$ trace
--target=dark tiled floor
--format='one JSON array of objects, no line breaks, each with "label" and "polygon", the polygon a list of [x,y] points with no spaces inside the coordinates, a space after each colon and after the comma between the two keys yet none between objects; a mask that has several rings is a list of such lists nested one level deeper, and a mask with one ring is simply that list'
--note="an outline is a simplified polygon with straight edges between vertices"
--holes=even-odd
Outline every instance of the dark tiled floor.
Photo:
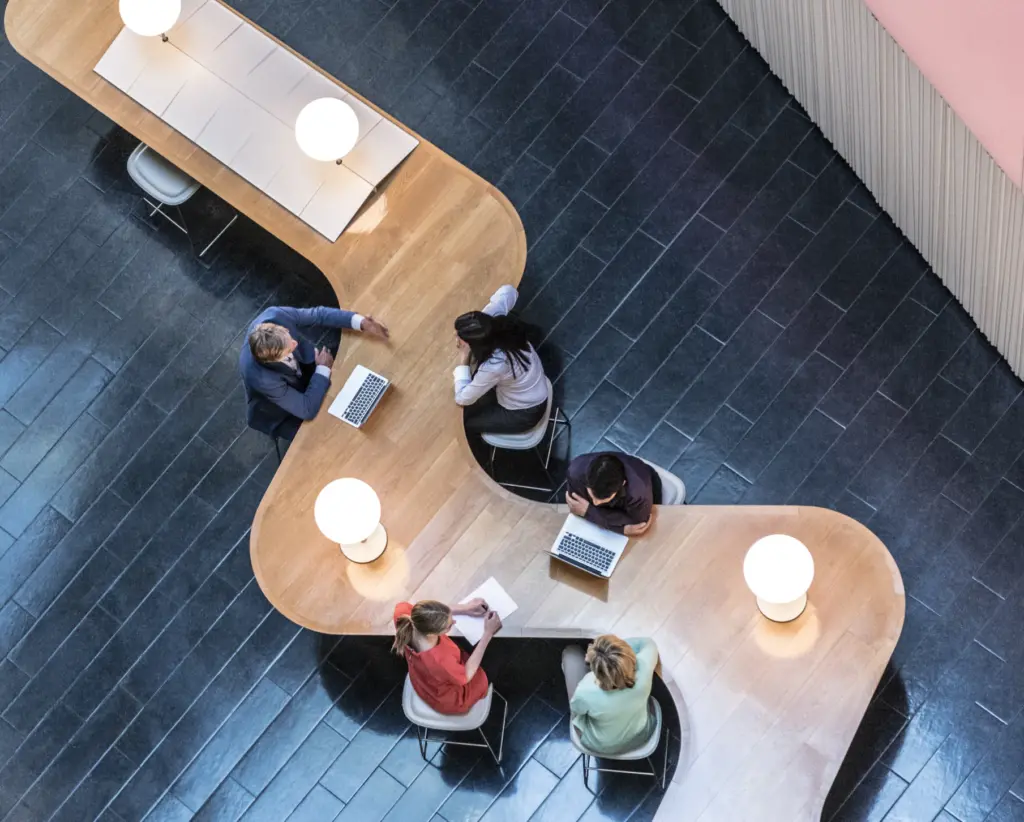
[{"label": "dark tiled floor", "polygon": [[[982,821],[1024,820],[1024,648],[1018,640],[1024,597],[1024,402],[1020,384],[760,60],[710,0],[237,0],[240,9],[500,186],[520,209],[531,243],[522,306],[544,335],[543,352],[574,425],[573,453],[607,443],[640,453],[682,474],[695,503],[792,502],[830,506],[866,522],[887,542],[901,566],[909,593],[905,634],[827,803],[827,819]],[[267,442],[245,431],[234,359],[240,332],[263,304],[332,301],[318,275],[256,229],[235,229],[210,270],[194,265],[180,239],[128,215],[138,199],[123,170],[132,141],[0,43],[0,767],[0,817],[12,820],[321,820],[411,822],[650,819],[659,797],[643,779],[608,782],[596,799],[582,790],[578,763],[565,742],[565,698],[557,683],[557,645],[498,642],[487,664],[515,709],[504,772],[473,757],[445,756],[424,768],[394,698],[401,672],[380,640],[333,643],[293,627],[271,610],[254,585],[246,556],[247,527],[275,465]],[[207,198],[194,222],[213,224],[221,213]]]}]

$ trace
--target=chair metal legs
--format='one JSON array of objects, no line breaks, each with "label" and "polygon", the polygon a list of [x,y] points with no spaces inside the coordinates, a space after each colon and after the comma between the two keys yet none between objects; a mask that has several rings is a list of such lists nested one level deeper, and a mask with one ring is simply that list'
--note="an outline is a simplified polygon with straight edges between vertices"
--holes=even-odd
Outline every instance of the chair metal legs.
[{"label": "chair metal legs", "polygon": [[221,230],[204,248],[198,255],[201,259],[220,238],[235,222],[239,218],[237,213],[232,216],[232,218]]},{"label": "chair metal legs", "polygon": [[424,760],[429,762],[427,755],[427,746],[430,741],[438,742],[442,748],[446,745],[454,745],[466,747],[487,748],[498,765],[500,766],[503,755],[503,745],[507,718],[508,704],[504,697],[494,689],[492,694],[501,699],[503,706],[503,713],[497,754],[484,733],[482,726],[477,729],[483,739],[482,743],[458,741],[453,741],[446,739],[429,739],[429,729],[416,724],[417,739],[421,755]]},{"label": "chair metal legs", "polygon": [[[605,768],[590,766],[588,760],[592,757],[588,754],[583,754],[583,774],[585,786],[589,789],[588,779],[591,771],[603,773],[612,773],[639,776],[651,776],[658,780],[663,791],[666,785],[668,752],[668,740],[666,740],[663,766],[660,776],[656,770],[652,757],[646,757],[650,771],[639,771]],[[595,764],[599,758],[594,757]]]},{"label": "chair metal legs", "polygon": [[278,437],[273,437],[273,440],[278,461],[279,465],[282,461],[282,456],[280,446],[280,441]]},{"label": "chair metal legs", "polygon": [[[658,779],[662,790],[666,787],[667,771],[670,737],[667,729],[663,728],[662,733],[664,748],[662,768],[660,778],[653,761],[653,754],[645,758],[650,769],[649,771],[637,771],[597,767],[598,757],[583,753],[583,775],[585,787],[589,788],[588,778],[591,771],[603,773],[613,773],[640,776],[650,776]],[[590,767],[589,762],[592,757],[596,765]]]},{"label": "chair metal legs", "polygon": [[[495,460],[498,447],[492,446],[488,473],[497,482],[505,488],[528,490],[551,493],[555,490],[555,482],[549,471],[550,461],[553,449],[553,444],[558,435],[558,425],[563,426],[564,430],[568,431],[571,439],[571,424],[568,418],[563,415],[560,409],[556,407],[549,421],[551,425],[551,431],[545,456],[541,461],[543,469],[550,485],[544,487],[499,481],[495,475]],[[532,449],[541,460],[540,451],[536,447]]]},{"label": "chair metal legs", "polygon": [[[192,243],[192,236],[187,227],[182,210],[179,206],[171,206],[177,213],[178,219],[176,220],[165,210],[163,204],[155,204],[146,197],[142,197],[143,201],[152,209],[149,214],[150,218],[158,214],[187,236]],[[202,258],[234,223],[239,218],[236,212],[231,219],[209,243],[198,253],[197,257]],[[195,247],[193,242],[193,252],[195,252]]]}]

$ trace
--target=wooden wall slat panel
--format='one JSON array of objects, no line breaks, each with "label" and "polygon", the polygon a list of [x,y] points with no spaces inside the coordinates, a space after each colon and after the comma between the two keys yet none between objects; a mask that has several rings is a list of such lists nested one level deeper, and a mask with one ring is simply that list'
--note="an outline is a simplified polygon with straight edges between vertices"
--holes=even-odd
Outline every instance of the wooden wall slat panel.
[{"label": "wooden wall slat panel", "polygon": [[1002,170],[861,0],[718,0],[724,8],[875,196],[1018,374],[1024,374],[1024,192]]}]

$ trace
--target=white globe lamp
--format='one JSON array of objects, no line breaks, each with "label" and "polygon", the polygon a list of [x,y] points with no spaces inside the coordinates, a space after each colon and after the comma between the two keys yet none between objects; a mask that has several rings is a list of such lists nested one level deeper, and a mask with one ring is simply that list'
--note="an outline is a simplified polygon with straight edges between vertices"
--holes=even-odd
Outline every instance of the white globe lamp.
[{"label": "white globe lamp", "polygon": [[352,562],[367,563],[376,560],[385,550],[387,543],[387,533],[380,523],[381,507],[377,493],[366,483],[356,478],[342,478],[331,482],[321,490],[315,502],[314,515],[317,526],[324,536],[340,545],[342,553]]},{"label": "white globe lamp", "polygon": [[814,562],[809,550],[798,540],[787,535],[777,534],[764,537],[755,542],[748,551],[744,560],[743,571],[746,583],[757,600],[758,608],[765,617],[776,622],[789,622],[802,615],[807,603],[807,592],[814,578]]},{"label": "white globe lamp", "polygon": [[160,36],[166,43],[167,39],[166,33],[176,24],[181,12],[181,0],[119,0],[119,10],[122,20],[127,28],[138,35],[149,37]]},{"label": "white globe lamp", "polygon": [[334,161],[338,163],[354,148],[359,136],[359,122],[351,106],[337,98],[320,98],[309,103],[302,109],[297,118],[295,128],[297,142],[303,152],[313,159],[320,161]]}]

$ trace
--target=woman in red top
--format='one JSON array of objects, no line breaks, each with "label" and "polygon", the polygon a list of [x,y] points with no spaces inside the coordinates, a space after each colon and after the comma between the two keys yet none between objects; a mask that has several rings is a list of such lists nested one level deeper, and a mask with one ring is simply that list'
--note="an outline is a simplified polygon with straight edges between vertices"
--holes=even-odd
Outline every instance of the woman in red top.
[{"label": "woman in red top", "polygon": [[[448,715],[465,713],[488,692],[488,680],[480,665],[487,646],[502,624],[497,612],[489,611],[486,601],[475,599],[461,605],[449,606],[437,601],[427,600],[412,604],[403,601],[396,606],[394,616],[396,636],[392,651],[406,658],[411,682],[416,693],[435,711]],[[453,614],[461,614],[485,617],[484,635],[471,654],[466,654],[446,634],[453,624]]]}]

